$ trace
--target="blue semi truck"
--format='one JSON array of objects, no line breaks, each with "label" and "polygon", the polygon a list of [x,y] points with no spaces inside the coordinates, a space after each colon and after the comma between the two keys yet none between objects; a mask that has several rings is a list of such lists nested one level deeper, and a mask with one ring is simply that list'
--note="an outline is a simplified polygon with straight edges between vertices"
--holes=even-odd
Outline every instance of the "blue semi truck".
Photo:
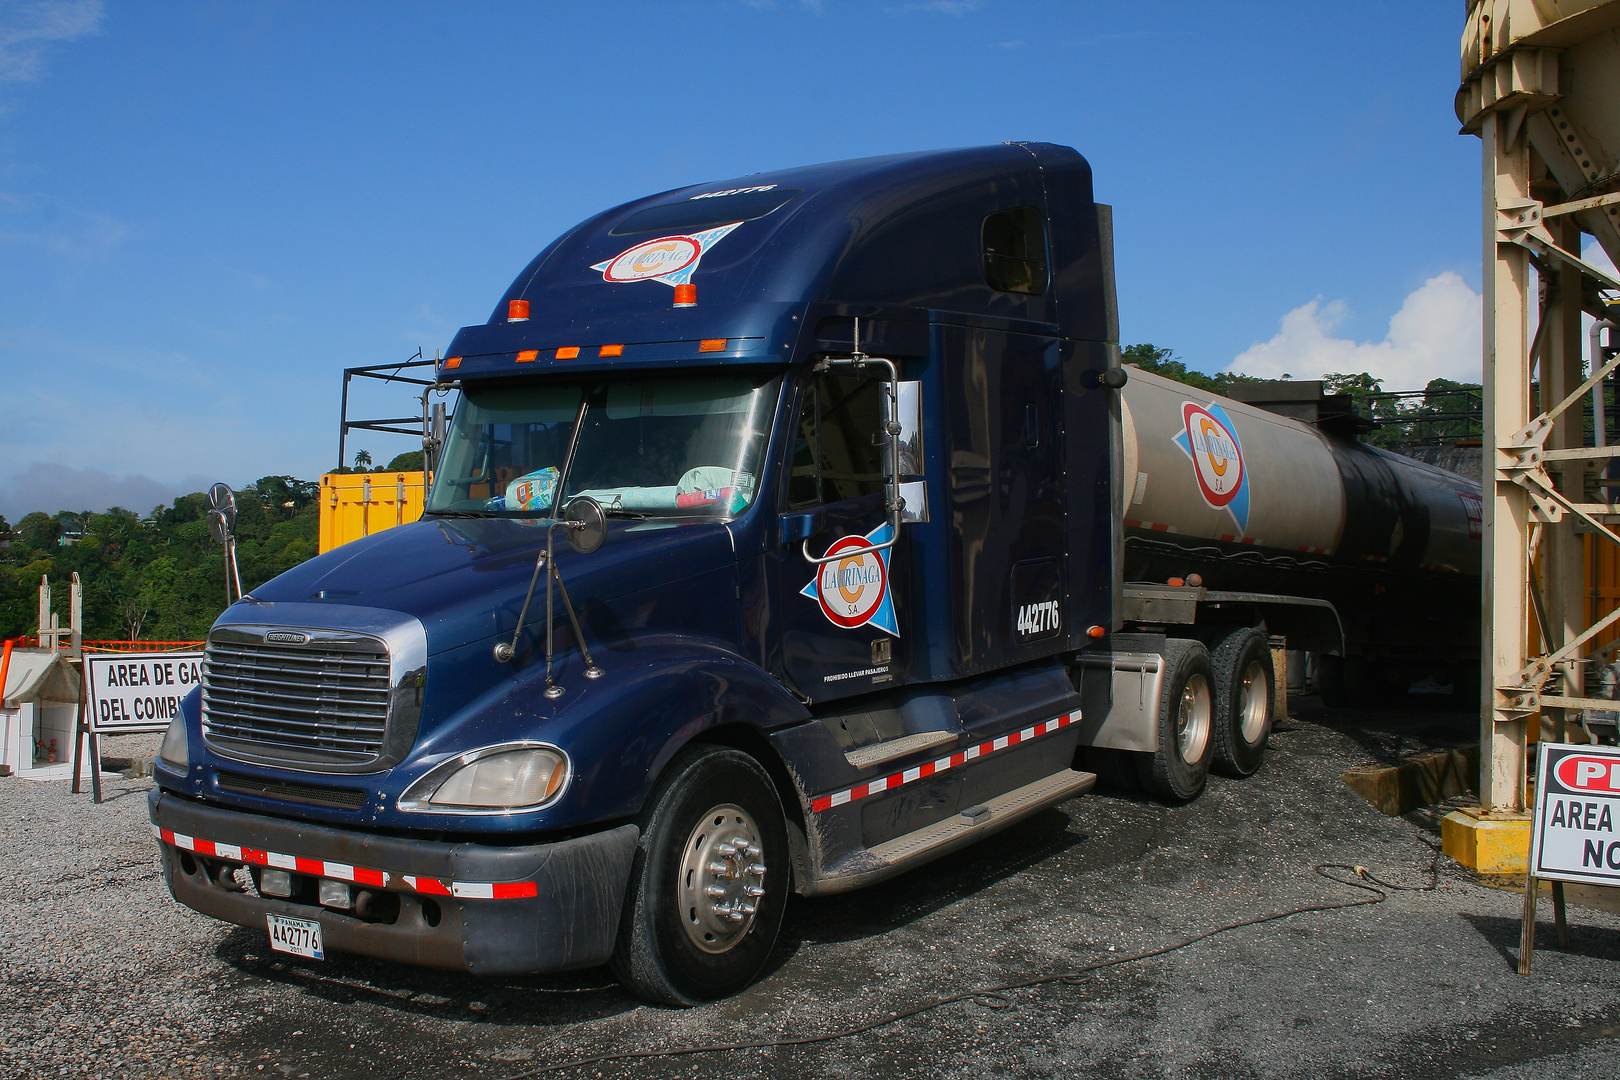
[{"label": "blue semi truck", "polygon": [[757,977],[774,944],[789,892],[824,896],[886,879],[1088,790],[1103,770],[1175,801],[1196,797],[1211,766],[1241,776],[1260,766],[1273,715],[1277,639],[1317,653],[1330,680],[1359,685],[1370,671],[1477,670],[1478,486],[1359,444],[1333,401],[1230,402],[1119,365],[1108,210],[1094,203],[1089,165],[1065,146],[1013,144],[832,163],[665,192],[605,212],[566,232],[520,273],[487,322],[459,331],[437,373],[457,393],[424,518],[325,553],[242,596],[210,630],[203,680],[164,739],[149,810],[174,898],[215,918],[268,931],[274,949],[317,958],[332,950],[477,973],[541,972],[606,964],[642,998],[679,1006],[731,994]]}]

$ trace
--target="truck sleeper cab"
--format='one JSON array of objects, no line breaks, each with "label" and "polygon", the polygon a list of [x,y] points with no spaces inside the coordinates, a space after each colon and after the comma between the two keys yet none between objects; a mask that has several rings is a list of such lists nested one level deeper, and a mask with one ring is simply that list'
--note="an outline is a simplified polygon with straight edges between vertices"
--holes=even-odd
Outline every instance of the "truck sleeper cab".
[{"label": "truck sleeper cab", "polygon": [[[1268,635],[1285,625],[1327,654],[1345,649],[1334,600],[1298,595],[1125,585],[1128,538],[1146,530],[1127,522],[1126,450],[1157,494],[1160,468],[1188,473],[1198,462],[1149,462],[1148,404],[1124,404],[1135,382],[1119,367],[1107,209],[1093,204],[1089,166],[1070,148],[1023,143],[834,163],[669,191],[606,211],[562,235],[521,272],[486,323],[460,330],[438,372],[442,386],[460,392],[424,518],[330,551],[250,591],[210,631],[203,681],[165,738],[150,809],[173,896],[207,915],[271,932],[273,947],[314,956],[332,950],[492,975],[608,964],[635,994],[674,1006],[727,996],[756,978],[774,944],[788,893],[831,894],[886,879],[1091,788],[1096,766],[1131,772],[1162,798],[1194,798],[1212,765],[1241,776],[1259,767],[1270,728],[1274,681]],[[1209,428],[1192,452],[1223,452],[1236,432]]]}]

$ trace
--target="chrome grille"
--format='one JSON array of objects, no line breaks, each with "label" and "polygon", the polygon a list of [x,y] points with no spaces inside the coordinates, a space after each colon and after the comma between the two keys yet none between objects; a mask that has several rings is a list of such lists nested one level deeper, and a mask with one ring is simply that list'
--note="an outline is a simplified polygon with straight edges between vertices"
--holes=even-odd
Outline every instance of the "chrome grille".
[{"label": "chrome grille", "polygon": [[390,657],[387,647],[378,639],[316,640],[307,645],[285,645],[238,639],[236,635],[212,637],[206,648],[203,675],[203,730],[208,741],[237,754],[338,764],[369,762],[381,756],[387,732],[390,700]]}]

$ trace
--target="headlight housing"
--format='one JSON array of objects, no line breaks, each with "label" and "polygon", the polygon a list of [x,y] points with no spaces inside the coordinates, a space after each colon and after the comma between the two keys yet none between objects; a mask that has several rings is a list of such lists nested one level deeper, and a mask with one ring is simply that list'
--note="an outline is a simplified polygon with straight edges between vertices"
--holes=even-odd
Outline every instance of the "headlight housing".
[{"label": "headlight housing", "polygon": [[183,773],[189,769],[189,751],[187,734],[183,717],[176,715],[166,730],[159,751],[159,757],[166,763]]},{"label": "headlight housing", "polygon": [[495,814],[536,810],[555,803],[566,790],[571,771],[567,755],[557,747],[539,743],[510,743],[469,751],[438,765],[410,786],[398,801],[401,810],[416,812]]}]

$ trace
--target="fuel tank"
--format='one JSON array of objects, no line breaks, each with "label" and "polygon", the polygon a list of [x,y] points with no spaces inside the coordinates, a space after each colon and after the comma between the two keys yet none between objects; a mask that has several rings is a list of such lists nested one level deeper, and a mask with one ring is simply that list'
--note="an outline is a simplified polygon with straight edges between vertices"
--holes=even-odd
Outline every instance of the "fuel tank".
[{"label": "fuel tank", "polygon": [[1465,603],[1476,620],[1481,554],[1481,499],[1479,485],[1468,479],[1243,402],[1202,393],[1181,383],[1130,367],[1122,396],[1123,471],[1116,511],[1124,518],[1126,581],[1160,581],[1198,571],[1208,587],[1323,597],[1348,610]]}]

